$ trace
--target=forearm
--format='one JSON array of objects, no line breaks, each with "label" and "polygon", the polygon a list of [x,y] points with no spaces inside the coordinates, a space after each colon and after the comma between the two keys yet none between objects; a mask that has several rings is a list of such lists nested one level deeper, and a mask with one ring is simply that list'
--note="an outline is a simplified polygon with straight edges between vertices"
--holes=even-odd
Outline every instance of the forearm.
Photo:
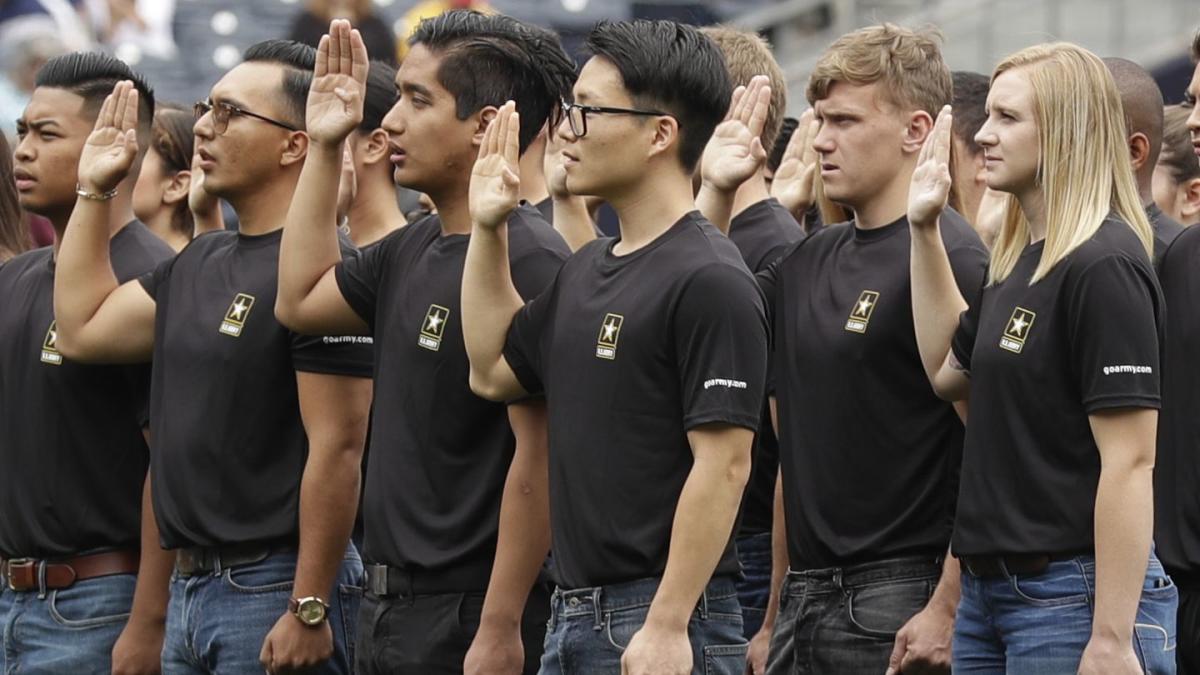
[{"label": "forearm", "polygon": [[299,553],[294,583],[294,596],[298,598],[317,596],[328,602],[349,540],[359,502],[358,498],[361,476],[362,444],[345,446],[335,450],[311,448],[301,484],[299,523],[300,527]]},{"label": "forearm", "polygon": [[729,540],[749,471],[748,448],[746,461],[696,460],[680,494],[673,524],[667,564],[659,587],[650,607],[646,621],[676,630],[685,630],[687,623]]},{"label": "forearm", "polygon": [[142,495],[141,537],[140,560],[130,618],[131,623],[137,622],[161,624],[165,623],[170,579],[174,565],[175,557],[173,552],[164,550],[161,545],[159,534],[152,506],[150,476],[148,471]]},{"label": "forearm", "polygon": [[1096,590],[1096,609],[1093,626],[1093,636],[1115,639],[1126,645],[1132,638],[1133,625],[1149,560],[1153,523],[1152,468],[1143,466],[1101,469],[1095,506]]},{"label": "forearm", "polygon": [[763,630],[771,631],[778,615],[783,587],[789,565],[786,535],[786,525],[783,501],[782,478],[779,474],[776,481],[773,503],[773,517],[771,537],[772,549],[772,559],[770,587],[770,593],[763,621]]},{"label": "forearm", "polygon": [[948,550],[937,586],[927,605],[939,609],[951,616],[955,615],[961,595],[961,570],[959,562]]},{"label": "forearm", "polygon": [[55,316],[58,334],[59,349],[65,353],[77,352],[91,341],[87,333],[87,324],[110,294],[117,288],[118,282],[112,268],[109,253],[111,203],[78,198],[59,248],[55,276]]},{"label": "forearm", "polygon": [[507,224],[496,228],[474,227],[470,239],[464,267],[461,304],[464,341],[471,365],[471,387],[486,398],[500,399],[509,398],[514,392],[498,391],[498,372],[501,365],[504,345],[513,317],[522,306],[523,302],[512,281],[508,257]]},{"label": "forearm", "polygon": [[284,316],[294,316],[301,313],[305,300],[323,276],[342,260],[337,231],[337,196],[342,157],[342,146],[319,143],[314,141],[310,145],[288,213],[280,250],[279,273],[279,286],[276,304],[277,312]]},{"label": "forearm", "polygon": [[696,205],[701,214],[723,233],[728,235],[732,214],[733,201],[736,191],[722,191],[705,182],[696,197]]},{"label": "forearm", "polygon": [[961,313],[967,309],[967,304],[958,289],[949,258],[938,227],[914,227],[910,228],[912,236],[911,255],[911,277],[914,326],[922,363],[928,377],[933,381],[946,359]]},{"label": "forearm", "polygon": [[553,224],[555,228],[565,240],[572,252],[576,251],[583,246],[596,238],[595,226],[587,207],[586,200],[582,197],[572,195],[564,198],[555,197],[552,201],[553,209]]}]

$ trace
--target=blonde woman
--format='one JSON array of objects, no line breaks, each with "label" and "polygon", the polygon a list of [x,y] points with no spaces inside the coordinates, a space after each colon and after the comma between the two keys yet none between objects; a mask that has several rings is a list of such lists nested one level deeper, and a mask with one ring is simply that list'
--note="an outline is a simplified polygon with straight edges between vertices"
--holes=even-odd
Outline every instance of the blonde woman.
[{"label": "blonde woman", "polygon": [[1176,589],[1152,552],[1152,477],[1159,396],[1159,335],[1163,306],[1150,261],[1152,235],[1130,171],[1121,103],[1111,76],[1098,58],[1077,46],[1060,43],[1027,48],[1005,59],[994,72],[987,102],[988,117],[975,139],[984,148],[988,187],[1007,193],[1009,202],[984,284],[968,309],[954,282],[937,224],[949,190],[950,113],[944,109],[925,147],[911,186],[908,209],[912,232],[912,286],[915,327],[923,364],[939,397],[970,402],[952,550],[962,560],[962,590],[953,643],[954,673],[1174,673]]}]

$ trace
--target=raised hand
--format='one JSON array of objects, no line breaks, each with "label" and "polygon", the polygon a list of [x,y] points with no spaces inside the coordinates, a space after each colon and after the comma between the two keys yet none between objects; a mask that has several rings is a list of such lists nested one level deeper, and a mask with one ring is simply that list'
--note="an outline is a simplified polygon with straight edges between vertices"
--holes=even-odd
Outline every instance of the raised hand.
[{"label": "raised hand", "polygon": [[932,130],[926,139],[919,154],[917,166],[910,185],[907,214],[910,225],[918,227],[928,227],[934,225],[947,203],[951,184],[951,177],[949,168],[952,120],[951,107],[947,105],[940,112]]},{"label": "raised hand", "polygon": [[469,188],[469,206],[473,225],[494,228],[505,222],[512,210],[517,206],[520,183],[519,170],[519,116],[512,101],[508,101],[499,109],[487,128],[480,146],[478,158],[473,168]]},{"label": "raised hand", "polygon": [[307,101],[305,122],[307,133],[316,143],[340,144],[362,121],[369,61],[365,45],[360,34],[347,20],[331,21],[329,32],[319,42],[313,79]]},{"label": "raised hand", "polygon": [[785,208],[798,217],[810,208],[815,199],[815,181],[818,165],[818,156],[813,144],[820,125],[815,118],[813,110],[809,108],[801,117],[798,125],[789,141],[772,181],[770,192]]},{"label": "raised hand", "polygon": [[754,76],[748,86],[735,89],[727,119],[717,126],[703,154],[701,164],[702,178],[705,183],[718,190],[728,192],[734,190],[751,177],[764,163],[767,155],[761,143],[761,135],[769,108],[771,92],[766,76]]},{"label": "raised hand", "polygon": [[130,81],[121,81],[114,87],[113,91],[104,101],[93,129],[82,150],[78,166],[78,183],[90,192],[103,193],[111,191],[126,177],[138,152],[138,143],[136,135],[138,108],[138,93]]}]

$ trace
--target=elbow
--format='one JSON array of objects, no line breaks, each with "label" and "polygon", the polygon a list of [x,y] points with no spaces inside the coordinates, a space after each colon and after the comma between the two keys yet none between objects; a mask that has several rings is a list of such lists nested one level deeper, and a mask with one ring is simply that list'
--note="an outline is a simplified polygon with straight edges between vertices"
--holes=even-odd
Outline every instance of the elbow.
[{"label": "elbow", "polygon": [[309,332],[301,319],[298,304],[280,293],[277,297],[274,309],[274,313],[277,321],[289,330],[299,333],[305,334]]},{"label": "elbow", "polygon": [[63,357],[69,360],[79,362],[86,362],[90,360],[91,354],[82,341],[78,339],[77,331],[71,330],[63,330],[61,323],[55,322],[54,348]]},{"label": "elbow", "polygon": [[500,402],[505,400],[505,395],[487,375],[473,366],[470,368],[469,381],[469,385],[472,392],[477,396],[486,400]]},{"label": "elbow", "polygon": [[739,494],[743,492],[749,480],[752,467],[752,449],[748,447],[745,451],[736,453],[729,458],[724,469],[723,477],[731,487],[736,489]]}]

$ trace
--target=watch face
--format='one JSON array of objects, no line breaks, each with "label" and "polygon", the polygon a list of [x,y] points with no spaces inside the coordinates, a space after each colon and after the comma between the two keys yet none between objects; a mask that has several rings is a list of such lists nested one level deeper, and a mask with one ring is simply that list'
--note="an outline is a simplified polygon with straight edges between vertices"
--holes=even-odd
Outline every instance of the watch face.
[{"label": "watch face", "polygon": [[315,625],[324,621],[326,614],[326,610],[323,604],[317,599],[307,599],[300,603],[297,614],[303,623],[310,625]]}]

